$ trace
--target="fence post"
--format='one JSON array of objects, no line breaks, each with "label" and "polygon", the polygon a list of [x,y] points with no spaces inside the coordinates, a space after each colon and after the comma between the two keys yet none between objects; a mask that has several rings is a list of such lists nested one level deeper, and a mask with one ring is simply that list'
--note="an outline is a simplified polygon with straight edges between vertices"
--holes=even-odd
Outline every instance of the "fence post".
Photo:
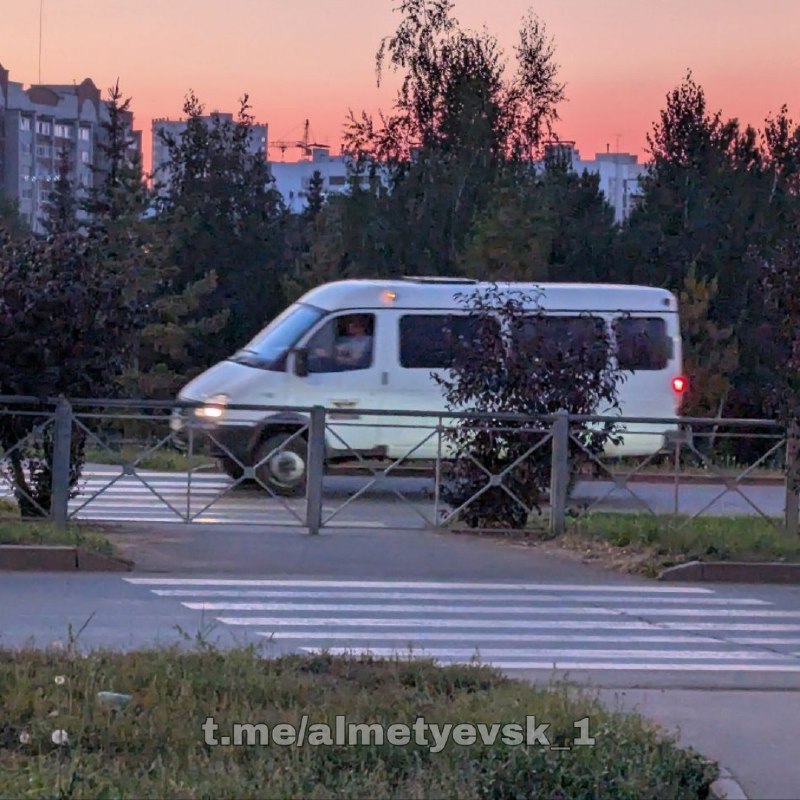
[{"label": "fence post", "polygon": [[308,443],[306,506],[306,523],[310,534],[318,535],[322,526],[322,506],[323,484],[325,465],[325,408],[321,406],[315,406],[311,409]]},{"label": "fence post", "polygon": [[800,506],[798,494],[800,490],[800,432],[797,422],[793,420],[787,427],[786,442],[785,487],[785,527],[788,534],[798,536],[798,513]]},{"label": "fence post", "polygon": [[565,530],[567,491],[569,476],[568,454],[569,450],[569,416],[567,412],[562,411],[557,413],[557,417],[553,424],[552,435],[550,494],[550,529],[551,535],[556,536],[562,535]]},{"label": "fence post", "polygon": [[57,404],[54,415],[53,448],[51,482],[51,520],[57,528],[62,529],[66,528],[68,517],[68,508],[70,488],[72,408],[70,403],[65,397],[61,396]]}]

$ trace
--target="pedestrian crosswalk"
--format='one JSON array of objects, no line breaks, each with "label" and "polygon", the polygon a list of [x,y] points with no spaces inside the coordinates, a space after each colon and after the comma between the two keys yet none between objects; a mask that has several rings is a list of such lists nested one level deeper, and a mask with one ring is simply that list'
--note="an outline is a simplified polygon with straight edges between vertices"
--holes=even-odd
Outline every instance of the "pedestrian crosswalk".
[{"label": "pedestrian crosswalk", "polygon": [[246,630],[286,650],[313,653],[354,654],[369,653],[377,657],[433,658],[441,663],[485,663],[503,669],[800,672],[800,610],[777,608],[766,600],[704,588],[638,584],[581,584],[415,581],[380,581],[131,577],[123,579],[237,630]]},{"label": "pedestrian crosswalk", "polygon": [[[233,486],[233,481],[222,473],[186,473],[164,472],[136,469],[135,474],[126,474],[121,467],[95,467],[84,471],[76,496],[69,501],[69,512],[72,519],[88,521],[161,523],[188,522],[304,527],[306,523],[306,508],[304,499],[279,498],[257,488]],[[377,517],[365,514],[363,502],[345,513],[334,514],[342,501],[337,498],[323,506],[323,519],[334,518],[333,526],[386,528],[385,509]],[[0,499],[12,497],[10,488],[0,481]],[[417,517],[413,523],[419,528],[421,519]]]}]

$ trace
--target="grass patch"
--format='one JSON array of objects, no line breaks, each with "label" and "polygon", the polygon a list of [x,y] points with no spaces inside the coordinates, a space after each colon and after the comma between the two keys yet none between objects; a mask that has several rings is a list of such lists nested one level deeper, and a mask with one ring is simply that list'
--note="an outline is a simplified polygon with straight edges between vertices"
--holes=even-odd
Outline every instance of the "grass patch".
[{"label": "grass patch", "polygon": [[70,525],[64,530],[60,530],[47,521],[29,520],[20,519],[17,507],[13,502],[3,499],[0,503],[0,545],[62,545],[81,548],[90,551],[114,556],[116,549],[106,536],[90,527],[79,525]]},{"label": "grass patch", "polygon": [[[215,461],[207,456],[193,455],[191,459],[185,454],[175,450],[160,448],[138,462],[137,467],[144,469],[165,472],[184,472],[201,467],[215,467]],[[133,463],[148,450],[146,445],[137,446],[125,445],[118,449],[110,450],[100,447],[86,447],[85,460],[87,464],[120,465]]]},{"label": "grass patch", "polygon": [[800,539],[782,532],[760,517],[702,517],[686,522],[686,517],[654,516],[650,514],[592,513],[572,523],[568,532],[557,540],[551,540],[547,545],[581,553],[586,560],[599,561],[609,566],[652,577],[665,568],[690,561],[800,561]]},{"label": "grass patch", "polygon": [[[474,666],[440,668],[426,662],[334,658],[326,655],[264,659],[253,649],[220,652],[206,646],[193,653],[165,650],[121,654],[98,652],[82,657],[68,651],[0,652],[0,797],[147,798],[251,797],[314,798],[517,798],[638,800],[642,798],[705,799],[718,769],[694,752],[681,749],[638,716],[607,711],[593,697],[581,696],[565,686],[543,689],[510,680],[487,668]],[[428,723],[525,723],[526,714],[551,724],[546,733],[552,744],[563,744],[576,738],[575,721],[586,717],[596,744],[559,752],[540,746],[510,746],[501,742],[460,746],[451,742],[439,753],[413,741],[405,746],[370,743],[357,746],[209,746],[200,727],[209,716],[219,725],[216,735],[229,735],[233,723],[291,724],[297,731],[303,714],[308,714],[308,735],[323,722],[335,730],[335,716],[344,714],[350,723],[413,724],[420,716]],[[114,712],[97,701],[98,691],[125,693],[132,698],[122,709]],[[59,746],[50,739],[54,730],[66,731],[69,743]]]}]

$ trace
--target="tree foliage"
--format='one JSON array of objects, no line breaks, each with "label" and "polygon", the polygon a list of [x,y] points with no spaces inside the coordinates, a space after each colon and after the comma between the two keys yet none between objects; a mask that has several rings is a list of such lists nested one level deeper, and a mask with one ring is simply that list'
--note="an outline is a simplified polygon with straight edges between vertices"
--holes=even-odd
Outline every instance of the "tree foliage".
[{"label": "tree foliage", "polygon": [[[0,239],[0,339],[3,343],[3,358],[0,362],[0,394],[31,396],[45,399],[61,394],[73,397],[92,397],[106,394],[127,366],[139,323],[139,313],[119,275],[109,269],[102,250],[85,234],[69,230],[44,240],[33,236],[19,242],[6,235]],[[22,512],[27,515],[49,507],[52,431],[46,431],[44,438],[29,438],[38,421],[36,416],[12,414],[0,416],[0,451],[20,445],[10,453],[6,470]],[[77,429],[73,441],[73,462],[79,470],[83,448],[83,436]],[[74,483],[78,476],[77,470],[72,477]]]},{"label": "tree foliage", "polygon": [[79,224],[78,219],[78,201],[75,184],[73,177],[73,167],[68,150],[62,149],[58,157],[56,178],[53,189],[44,205],[44,215],[42,224],[46,234],[51,236],[76,230]]},{"label": "tree foliage", "polygon": [[[670,94],[649,139],[652,160],[642,184],[642,197],[621,237],[614,280],[665,286],[686,297],[688,316],[698,312],[705,320],[693,319],[688,351],[689,383],[698,389],[709,376],[708,370],[727,369],[736,351],[736,368],[724,378],[715,372],[714,389],[706,382],[705,398],[689,398],[707,412],[722,405],[734,417],[764,414],[762,371],[763,352],[758,335],[762,303],[759,260],[752,253],[765,254],[785,240],[800,221],[800,198],[797,191],[800,174],[800,129],[791,121],[785,108],[775,117],[767,120],[763,133],[709,111],[704,91],[689,74]],[[719,333],[733,331],[720,353]],[[712,296],[701,296],[713,287]]]},{"label": "tree foliage", "polygon": [[[539,20],[532,16],[524,20],[516,50],[516,69],[511,72],[495,38],[486,32],[476,33],[463,29],[453,15],[450,0],[405,0],[400,7],[402,19],[394,35],[383,41],[376,56],[379,83],[386,69],[404,73],[392,112],[376,122],[369,114],[351,115],[345,143],[354,160],[356,175],[372,176],[372,223],[366,236],[346,242],[347,264],[370,262],[385,276],[401,273],[448,274],[455,269],[474,217],[489,207],[495,184],[505,171],[535,153],[557,117],[557,105],[563,97],[563,86],[557,82],[552,44]],[[356,198],[357,209],[364,206],[363,198]]]},{"label": "tree foliage", "polygon": [[[457,420],[445,437],[454,452],[455,464],[444,485],[443,499],[456,509],[464,507],[460,515],[470,527],[503,527],[524,528],[531,513],[540,510],[550,482],[551,448],[542,434],[540,422],[523,423],[501,419],[503,414],[516,414],[533,418],[563,411],[576,415],[603,413],[612,414],[618,409],[618,388],[623,378],[609,359],[611,344],[605,326],[578,325],[564,336],[549,332],[538,295],[493,286],[461,295],[463,310],[474,319],[475,335],[454,340],[456,356],[450,373],[433,375],[442,388],[448,410],[484,415]],[[569,446],[572,470],[577,471],[616,437],[613,426],[592,427],[574,426]],[[500,485],[492,485],[491,476],[501,476]]]},{"label": "tree foliage", "polygon": [[253,123],[246,95],[242,100],[237,118],[232,120],[214,114],[209,122],[197,97],[190,92],[183,107],[187,123],[181,136],[163,135],[169,154],[167,186],[162,186],[159,199],[161,230],[173,271],[165,289],[176,298],[175,288],[185,293],[183,309],[173,302],[159,306],[163,328],[153,330],[168,334],[171,343],[161,353],[169,357],[170,369],[184,374],[191,364],[209,364],[228,356],[284,307],[279,264],[283,255],[285,210],[280,194],[274,188],[262,150],[252,151]]}]

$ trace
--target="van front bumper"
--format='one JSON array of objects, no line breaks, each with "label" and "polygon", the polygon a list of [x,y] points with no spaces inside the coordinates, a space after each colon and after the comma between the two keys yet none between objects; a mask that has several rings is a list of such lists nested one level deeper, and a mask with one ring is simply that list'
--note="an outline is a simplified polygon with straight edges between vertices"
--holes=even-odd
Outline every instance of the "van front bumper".
[{"label": "van front bumper", "polygon": [[255,426],[251,424],[228,424],[199,417],[190,409],[175,409],[170,418],[170,428],[173,434],[172,440],[177,448],[185,452],[191,448],[194,453],[205,454],[213,458],[233,458],[244,463]]}]

